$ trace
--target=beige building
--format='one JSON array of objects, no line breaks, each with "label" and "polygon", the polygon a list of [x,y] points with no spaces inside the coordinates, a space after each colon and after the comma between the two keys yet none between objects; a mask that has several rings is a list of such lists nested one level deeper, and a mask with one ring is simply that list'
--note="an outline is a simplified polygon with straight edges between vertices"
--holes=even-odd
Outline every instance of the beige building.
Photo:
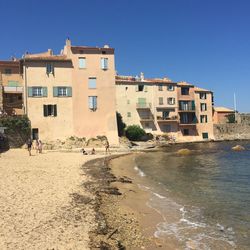
[{"label": "beige building", "polygon": [[178,141],[196,141],[210,139],[214,139],[213,132],[212,109],[213,103],[212,99],[213,95],[211,91],[198,88],[191,84],[184,82],[175,83],[167,78],[159,79],[144,79],[143,73],[141,77],[121,76],[116,76],[117,111],[122,115],[124,122],[128,125],[140,125],[147,132],[157,135],[166,134]]},{"label": "beige building", "polygon": [[214,109],[213,120],[214,124],[222,124],[227,123],[229,122],[228,117],[231,115],[235,116],[235,111],[231,109],[224,107],[214,107]]},{"label": "beige building", "polygon": [[13,61],[0,61],[0,107],[3,111],[9,115],[19,115],[23,114],[23,93],[22,78],[20,74],[20,65],[19,61],[15,60],[11,60]]},{"label": "beige building", "polygon": [[27,114],[31,121],[33,138],[38,137],[44,140],[49,140],[64,139],[68,137],[73,136],[89,138],[101,135],[107,136],[110,144],[117,145],[118,141],[117,128],[115,110],[115,81],[114,58],[114,49],[107,46],[103,48],[79,46],[71,46],[70,40],[67,40],[65,46],[60,55],[53,55],[52,50],[38,54],[26,54],[24,59],[21,60],[23,71],[23,78],[25,90],[24,103]]},{"label": "beige building", "polygon": [[159,134],[168,133],[175,136],[178,131],[177,89],[177,84],[166,78],[164,79],[144,79],[143,75],[140,77],[136,77],[116,76],[116,88],[117,110],[122,116],[124,122],[128,125],[139,125],[147,132],[155,134]]}]

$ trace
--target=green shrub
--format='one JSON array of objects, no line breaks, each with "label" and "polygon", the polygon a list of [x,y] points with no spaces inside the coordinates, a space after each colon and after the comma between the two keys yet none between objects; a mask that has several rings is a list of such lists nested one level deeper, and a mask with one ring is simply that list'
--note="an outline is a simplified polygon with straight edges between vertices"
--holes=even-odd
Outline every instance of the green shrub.
[{"label": "green shrub", "polygon": [[136,141],[142,139],[140,138],[146,134],[146,133],[140,126],[136,125],[130,125],[132,126],[128,126],[125,131],[126,136],[129,140]]}]

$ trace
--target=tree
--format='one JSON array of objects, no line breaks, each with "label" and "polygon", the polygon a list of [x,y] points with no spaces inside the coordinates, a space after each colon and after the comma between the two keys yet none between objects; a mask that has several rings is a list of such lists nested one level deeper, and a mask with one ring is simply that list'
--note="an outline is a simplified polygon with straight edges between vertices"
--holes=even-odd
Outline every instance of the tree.
[{"label": "tree", "polygon": [[126,126],[126,125],[123,121],[122,117],[120,113],[116,112],[117,123],[118,131],[118,136],[120,137],[124,135],[124,130]]}]

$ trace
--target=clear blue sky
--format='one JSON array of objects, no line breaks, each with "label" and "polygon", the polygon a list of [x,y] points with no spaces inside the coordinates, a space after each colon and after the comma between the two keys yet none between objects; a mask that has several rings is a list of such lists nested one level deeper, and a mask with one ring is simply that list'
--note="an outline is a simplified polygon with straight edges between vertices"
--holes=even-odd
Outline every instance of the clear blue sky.
[{"label": "clear blue sky", "polygon": [[116,49],[116,68],[119,74],[134,75],[144,72],[146,77],[160,77],[167,76],[175,81],[185,80],[201,87],[211,89],[215,94],[215,105],[233,107],[233,93],[236,92],[238,108],[240,112],[250,112],[250,0],[130,0],[5,0],[0,0],[0,8],[1,12],[0,19],[1,26],[0,53],[0,59],[8,59],[13,55],[20,57],[25,51],[38,52],[51,48],[58,53],[63,46],[67,36],[71,38],[73,45],[101,46],[108,44]]}]

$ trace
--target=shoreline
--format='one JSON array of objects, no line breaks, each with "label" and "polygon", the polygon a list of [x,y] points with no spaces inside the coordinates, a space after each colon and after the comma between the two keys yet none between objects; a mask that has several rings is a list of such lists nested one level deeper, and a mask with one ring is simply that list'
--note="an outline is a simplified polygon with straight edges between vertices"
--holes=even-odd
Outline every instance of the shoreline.
[{"label": "shoreline", "polygon": [[85,184],[84,187],[95,196],[94,201],[93,208],[96,214],[95,219],[95,229],[90,234],[90,249],[132,249],[130,250],[145,249],[152,250],[160,248],[165,249],[178,249],[178,242],[174,239],[166,241],[162,239],[154,237],[154,233],[156,230],[156,225],[164,220],[162,215],[154,209],[147,205],[152,194],[148,191],[141,189],[138,185],[136,177],[130,168],[127,169],[116,167],[119,161],[124,161],[124,157],[131,158],[134,154],[120,154],[90,161],[84,164],[82,168],[88,176],[90,176],[91,181]]}]

